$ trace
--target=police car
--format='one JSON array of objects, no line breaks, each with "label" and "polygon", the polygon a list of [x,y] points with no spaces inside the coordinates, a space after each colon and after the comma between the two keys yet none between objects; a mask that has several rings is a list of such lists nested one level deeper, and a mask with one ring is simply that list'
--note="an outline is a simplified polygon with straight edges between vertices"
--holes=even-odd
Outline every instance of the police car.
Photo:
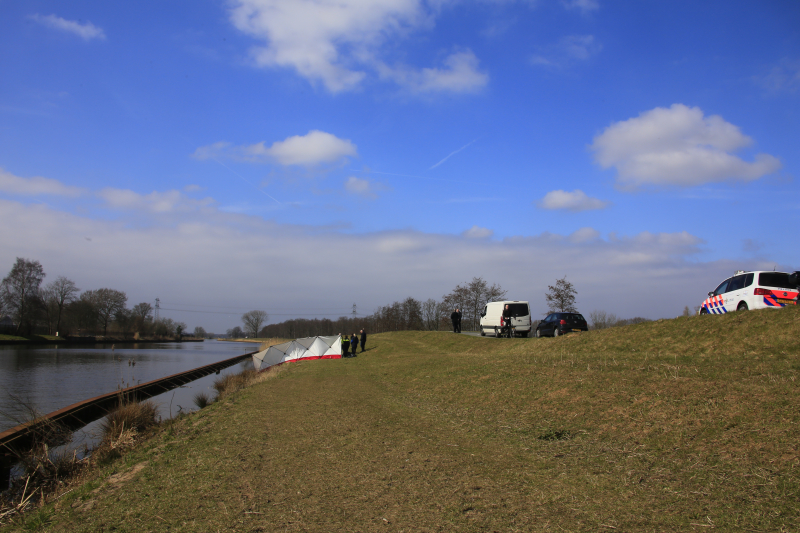
[{"label": "police car", "polygon": [[703,301],[699,310],[699,314],[721,314],[734,311],[769,308],[781,308],[787,305],[797,305],[800,288],[799,272],[790,273],[770,271],[737,271],[733,276],[725,280],[713,291],[708,293],[708,298]]}]

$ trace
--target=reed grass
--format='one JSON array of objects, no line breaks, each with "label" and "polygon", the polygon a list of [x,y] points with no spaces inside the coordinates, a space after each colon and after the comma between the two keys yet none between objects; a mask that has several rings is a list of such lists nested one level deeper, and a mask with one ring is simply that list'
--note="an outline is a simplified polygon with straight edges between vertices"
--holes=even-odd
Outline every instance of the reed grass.
[{"label": "reed grass", "polygon": [[202,409],[208,406],[212,401],[212,400],[208,393],[204,392],[199,392],[193,396],[193,402],[198,409]]},{"label": "reed grass", "polygon": [[103,420],[100,425],[104,440],[116,438],[127,429],[140,432],[150,428],[158,424],[159,420],[158,409],[154,402],[150,400],[139,402],[127,402],[123,403],[116,409],[107,415]]}]

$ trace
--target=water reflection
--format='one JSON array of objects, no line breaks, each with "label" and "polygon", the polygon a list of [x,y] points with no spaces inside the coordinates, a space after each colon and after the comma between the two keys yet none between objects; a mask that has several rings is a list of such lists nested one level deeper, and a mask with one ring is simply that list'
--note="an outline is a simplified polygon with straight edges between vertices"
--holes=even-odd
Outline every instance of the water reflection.
[{"label": "water reflection", "polygon": [[[214,341],[207,341],[200,343],[173,343],[110,345],[96,345],[79,347],[54,345],[30,347],[0,346],[0,431],[13,427],[29,415],[21,402],[43,414],[55,411],[68,405],[126,387],[171,375],[256,350],[257,344]],[[210,391],[217,376],[213,374],[153,398],[163,419],[179,412],[195,409],[192,399],[199,391]],[[239,372],[244,367],[237,365],[222,371],[223,374]]]}]

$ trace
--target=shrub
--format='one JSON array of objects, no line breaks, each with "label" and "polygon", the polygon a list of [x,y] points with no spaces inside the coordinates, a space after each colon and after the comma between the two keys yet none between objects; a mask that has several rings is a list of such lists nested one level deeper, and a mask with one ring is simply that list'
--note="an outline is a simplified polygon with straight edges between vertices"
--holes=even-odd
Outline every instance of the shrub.
[{"label": "shrub", "polygon": [[193,401],[196,406],[200,409],[207,407],[211,403],[211,399],[206,392],[199,392],[193,397]]},{"label": "shrub", "polygon": [[148,400],[143,402],[133,402],[123,403],[114,411],[108,414],[101,424],[101,428],[104,440],[116,438],[127,429],[140,432],[158,424],[157,408],[153,402]]}]

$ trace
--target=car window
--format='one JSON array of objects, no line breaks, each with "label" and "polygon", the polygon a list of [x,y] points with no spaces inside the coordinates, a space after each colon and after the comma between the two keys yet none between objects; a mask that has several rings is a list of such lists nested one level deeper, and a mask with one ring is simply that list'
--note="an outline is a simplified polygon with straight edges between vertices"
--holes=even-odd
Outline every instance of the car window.
[{"label": "car window", "polygon": [[745,275],[738,275],[731,279],[726,292],[730,292],[744,288],[745,279]]},{"label": "car window", "polygon": [[767,287],[792,289],[793,287],[789,281],[789,274],[780,272],[764,272],[759,274],[759,285]]},{"label": "car window", "polygon": [[727,279],[720,284],[714,292],[713,294],[715,295],[719,295],[725,293],[727,289],[728,284],[730,280],[731,279]]},{"label": "car window", "polygon": [[744,287],[748,287],[753,284],[754,278],[754,274],[752,273],[748,273],[745,280]]},{"label": "car window", "polygon": [[509,304],[509,308],[512,314],[518,316],[524,316],[529,314],[528,305],[523,303],[512,303],[514,304]]}]

